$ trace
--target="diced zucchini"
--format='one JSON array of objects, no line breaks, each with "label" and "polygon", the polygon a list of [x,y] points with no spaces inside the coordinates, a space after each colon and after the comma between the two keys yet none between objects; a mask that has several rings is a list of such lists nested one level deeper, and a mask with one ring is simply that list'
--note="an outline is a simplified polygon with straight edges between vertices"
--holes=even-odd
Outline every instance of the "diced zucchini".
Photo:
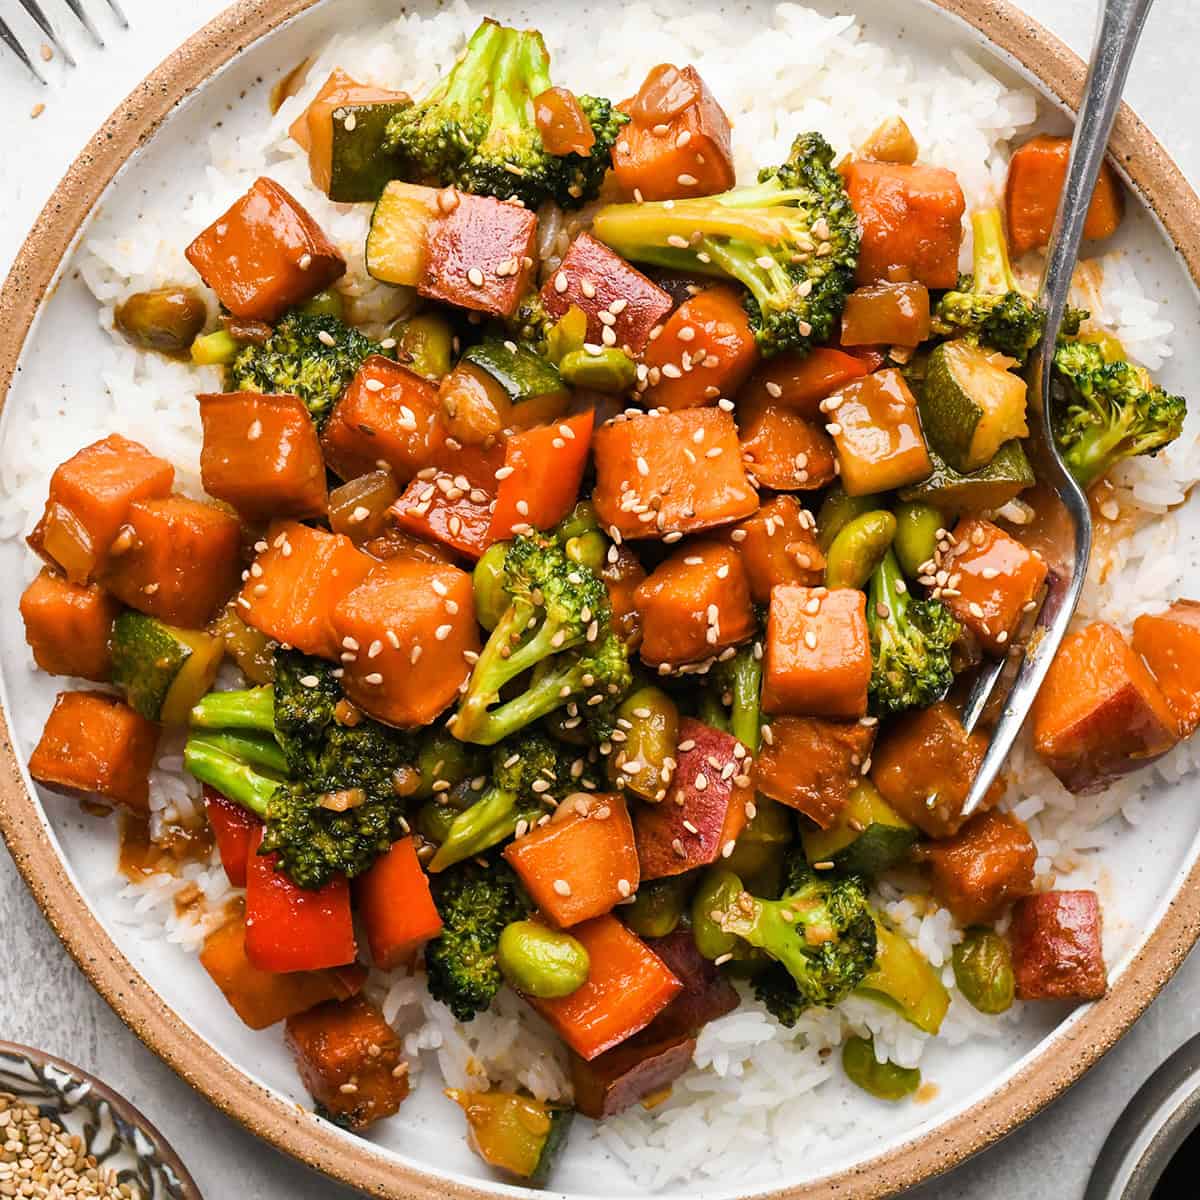
[{"label": "diced zucchini", "polygon": [[113,681],[124,690],[129,705],[147,719],[170,725],[186,725],[192,706],[210,690],[223,656],[222,639],[200,631],[182,630],[140,613],[126,611],[114,623],[112,641]]},{"label": "diced zucchini", "polygon": [[858,992],[895,1010],[916,1027],[930,1034],[937,1034],[949,1006],[949,995],[937,972],[903,935],[889,929],[877,919],[878,950],[875,964],[859,986]]},{"label": "diced zucchini", "polygon": [[771,869],[774,864],[781,862],[794,840],[794,823],[790,808],[759,794],[755,799],[755,815],[738,836],[732,854],[720,864],[744,880],[752,879]]},{"label": "diced zucchini", "polygon": [[371,277],[386,283],[415,287],[420,280],[425,266],[429,228],[437,216],[437,192],[433,189],[394,180],[387,184],[375,205],[366,242],[366,268]]},{"label": "diced zucchini", "polygon": [[1020,440],[1014,439],[1001,447],[991,462],[979,470],[966,474],[956,471],[931,450],[934,471],[927,479],[900,492],[901,499],[923,501],[948,512],[978,511],[998,509],[1035,483],[1033,471]]},{"label": "diced zucchini", "polygon": [[329,198],[338,202],[375,201],[397,171],[395,160],[382,149],[387,124],[391,117],[409,105],[402,101],[357,104],[336,109],[332,114],[331,168]]},{"label": "diced zucchini", "polygon": [[258,630],[244,622],[238,614],[236,604],[231,601],[209,625],[209,633],[223,640],[226,653],[233,658],[240,670],[252,683],[261,685],[274,682],[274,654],[276,643]]},{"label": "diced zucchini", "polygon": [[564,385],[556,367],[545,358],[522,346],[496,338],[489,337],[467,349],[462,356],[462,361],[472,364],[493,377],[505,390],[513,402],[517,403],[564,392]]},{"label": "diced zucchini", "polygon": [[540,1187],[544,1184],[565,1141],[575,1110],[544,1102],[519,1093],[496,1091],[471,1092],[448,1088],[445,1094],[464,1110],[468,1126],[468,1140],[473,1150],[488,1164],[506,1172],[532,1187]]},{"label": "diced zucchini", "polygon": [[873,877],[895,866],[908,856],[918,837],[916,828],[899,815],[867,779],[855,785],[843,810],[830,828],[807,830],[801,835],[805,852],[809,863],[832,862],[839,870]]},{"label": "diced zucchini", "polygon": [[1002,355],[986,351],[961,339],[939,344],[929,356],[920,401],[921,422],[930,445],[954,469],[968,473],[989,464],[1003,443],[1028,436],[1025,381],[1008,369],[1016,361]]}]

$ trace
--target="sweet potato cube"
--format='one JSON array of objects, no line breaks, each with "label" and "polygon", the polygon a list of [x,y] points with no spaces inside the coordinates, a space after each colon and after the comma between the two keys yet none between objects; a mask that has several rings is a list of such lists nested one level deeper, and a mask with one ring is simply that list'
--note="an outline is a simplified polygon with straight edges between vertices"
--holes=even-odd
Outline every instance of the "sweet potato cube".
[{"label": "sweet potato cube", "polygon": [[417,289],[422,296],[497,317],[511,316],[530,285],[536,251],[537,216],[521,206],[463,192],[452,192],[456,204],[443,204],[428,230],[426,262]]},{"label": "sweet potato cube", "polygon": [[646,577],[646,572],[639,559],[626,545],[611,547],[599,574],[606,584],[612,614],[610,627],[625,641],[636,648],[641,636],[641,616],[637,606],[637,589]]},{"label": "sweet potato cube", "polygon": [[71,676],[106,683],[111,677],[111,655],[109,641],[113,623],[121,610],[120,603],[96,584],[85,586],[71,583],[48,568],[43,568],[22,595],[20,603],[26,638],[38,667],[50,674]]},{"label": "sweet potato cube", "polygon": [[675,413],[618,418],[602,426],[592,437],[597,480],[593,498],[601,522],[627,539],[660,538],[669,533],[692,533],[742,519],[758,508],[758,497],[745,472],[733,417],[717,408],[686,409]]},{"label": "sweet potato cube", "polygon": [[[954,707],[941,701],[930,708],[905,714],[891,723],[874,749],[871,778],[884,798],[899,814],[932,838],[952,837],[963,825],[962,807],[989,743],[981,733],[967,734]],[[997,799],[1003,788],[998,781],[987,800]]]},{"label": "sweet potato cube", "polygon": [[1024,824],[1010,813],[986,812],[975,814],[953,837],[932,843],[926,848],[925,859],[929,866],[933,895],[964,925],[990,923],[1000,916],[1005,906],[1032,891],[1037,849]]},{"label": "sweet potato cube", "polygon": [[174,494],[163,499],[138,500],[129,506],[127,519],[114,542],[103,581],[106,587],[128,606],[172,624],[188,628],[202,628],[237,589],[241,568],[241,525],[237,518],[217,507]]},{"label": "sweet potato cube", "polygon": [[380,856],[366,872],[355,880],[354,891],[358,912],[366,933],[372,961],[382,971],[410,964],[423,945],[440,934],[443,923],[433,900],[427,875],[417,857],[414,838],[406,837],[394,843],[388,852]]},{"label": "sweet potato cube", "polygon": [[709,540],[687,543],[664,561],[636,588],[635,603],[641,617],[642,639],[641,657],[649,665],[690,663],[709,658],[753,636],[757,623],[746,575],[739,554],[726,543]]},{"label": "sweet potato cube", "polygon": [[240,390],[232,393],[199,395],[198,399],[204,438],[201,460],[202,482],[208,494],[231,505],[246,521],[255,522],[284,517],[301,518],[323,516],[327,508],[325,467],[315,427],[303,402],[295,395],[268,395]]},{"label": "sweet potato cube", "polygon": [[749,775],[746,750],[736,738],[689,717],[680,720],[677,764],[667,796],[660,803],[640,806],[634,818],[642,880],[670,877],[715,862],[721,854],[729,853],[751,814],[754,794]]},{"label": "sweet potato cube", "polygon": [[587,981],[571,995],[558,999],[526,999],[543,1016],[576,1054],[589,1061],[645,1028],[683,988],[681,983],[649,948],[610,913],[573,927],[572,933],[588,952],[591,967]]},{"label": "sweet potato cube", "polygon": [[739,551],[749,584],[752,598],[757,605],[769,603],[772,588],[778,584],[819,585],[824,577],[825,557],[816,539],[815,521],[793,496],[781,495],[772,498],[755,513],[738,524],[727,536]]},{"label": "sweet potato cube", "polygon": [[889,368],[864,377],[845,386],[822,402],[822,408],[830,415],[827,429],[835,442],[843,489],[851,496],[873,494],[905,486],[927,478],[933,468],[922,430],[916,401],[899,370]]},{"label": "sweet potato cube", "polygon": [[599,319],[602,312],[614,317],[610,326],[616,339],[614,344],[634,356],[639,355],[646,346],[651,331],[671,310],[672,300],[669,294],[601,242],[585,232],[579,234],[571,244],[558,270],[543,287],[541,295],[545,309],[552,319],[558,320],[574,305],[588,317],[586,341],[600,345],[605,324]]},{"label": "sweet potato cube", "polygon": [[731,148],[731,125],[725,112],[694,67],[661,64],[651,69],[636,96],[618,106],[633,118],[622,131],[613,149],[613,170],[618,184],[627,197],[651,201],[716,194],[731,188],[736,181]]},{"label": "sweet potato cube", "polygon": [[865,595],[856,589],[832,589],[779,585],[772,590],[769,608],[762,705],[767,713],[849,718],[865,716],[872,660],[865,614]]},{"label": "sweet potato cube", "polygon": [[831,347],[816,347],[806,354],[786,352],[772,356],[759,363],[738,395],[739,410],[748,402],[774,402],[791,409],[806,420],[823,423],[820,402],[843,386],[868,374],[868,365],[860,358]]},{"label": "sweet potato cube", "polygon": [[773,401],[741,400],[737,413],[742,451],[749,473],[758,486],[778,491],[804,491],[824,488],[833,481],[837,469],[833,442],[823,429],[800,415],[793,409]]},{"label": "sweet potato cube", "polygon": [[943,601],[961,623],[973,632],[985,648],[995,654],[1002,654],[1007,644],[1016,636],[1028,605],[1033,605],[1042,589],[1048,571],[1042,558],[994,524],[981,518],[961,519],[954,531],[953,545],[940,566],[957,579],[952,590],[958,594],[943,596]]},{"label": "sweet potato cube", "polygon": [[931,321],[929,291],[923,284],[881,282],[857,288],[847,296],[841,322],[840,344],[846,347],[883,345],[914,348],[929,337]]},{"label": "sweet potato cube", "polygon": [[842,168],[850,201],[859,218],[861,245],[856,276],[859,283],[916,281],[934,289],[952,288],[956,285],[965,201],[955,173],[942,167],[885,163],[856,158]]},{"label": "sweet potato cube", "polygon": [[589,1061],[575,1054],[570,1055],[570,1069],[576,1110],[596,1121],[620,1114],[648,1097],[659,1095],[690,1068],[696,1045],[696,1037],[679,1032],[657,1037],[648,1029]]},{"label": "sweet potato cube", "polygon": [[279,184],[263,176],[234,205],[196,238],[184,253],[224,306],[236,317],[271,323],[285,311],[327,287],[346,272],[346,261],[307,211]]},{"label": "sweet potato cube", "polygon": [[714,404],[719,397],[733,397],[751,373],[759,357],[756,343],[741,296],[731,288],[722,285],[705,289],[679,306],[645,348],[642,359],[648,370],[648,384],[641,396],[646,407],[675,410]]},{"label": "sweet potato cube", "polygon": [[753,775],[756,787],[761,793],[802,813],[822,829],[829,828],[845,806],[851,791],[868,765],[876,731],[874,723],[867,725],[859,721],[836,721],[817,718],[781,716],[771,722],[769,739],[764,739],[754,764]]},{"label": "sweet potato cube", "polygon": [[245,920],[237,919],[222,926],[209,935],[199,956],[202,965],[245,1025],[254,1030],[265,1029],[287,1018],[330,1000],[345,999],[360,992],[367,973],[365,969],[356,965],[324,970],[279,974],[261,970],[250,963],[245,951]]},{"label": "sweet potato cube", "polygon": [[332,626],[337,641],[343,648],[343,690],[358,706],[377,719],[396,726],[409,727],[429,724],[453,700],[471,668],[465,656],[479,652],[480,644],[474,609],[471,576],[455,567],[394,558],[378,565],[332,609]]},{"label": "sweet potato cube", "polygon": [[616,905],[636,891],[640,881],[639,859],[634,841],[634,832],[624,797],[614,793],[593,799],[583,814],[577,814],[540,826],[510,844],[503,852],[540,912],[557,927],[567,928],[611,911]]},{"label": "sweet potato cube", "polygon": [[386,466],[401,485],[432,464],[445,442],[445,429],[436,387],[401,364],[379,355],[371,355],[363,363],[333,410],[321,436],[321,445],[327,466],[346,481]]},{"label": "sweet potato cube", "polygon": [[[1005,214],[1011,251],[1015,257],[1048,244],[1067,172],[1071,141],[1070,137],[1039,134],[1025,143],[1014,152],[1010,160],[1005,189]],[[1084,229],[1085,238],[1096,240],[1111,236],[1121,224],[1124,208],[1124,197],[1120,182],[1111,164],[1104,160],[1089,207]]]},{"label": "sweet potato cube", "polygon": [[393,1115],[409,1093],[409,1078],[401,1041],[376,1005],[359,995],[345,1000],[332,1000],[286,1019],[286,1041],[306,1090],[330,1119],[350,1130],[361,1131],[379,1119]]},{"label": "sweet potato cube", "polygon": [[1047,765],[1070,792],[1087,792],[1101,789],[1114,778],[1145,765],[1169,751],[1178,740],[1178,721],[1148,669],[1118,631],[1105,622],[1095,622],[1065,638],[1050,668],[1032,709],[1035,747]]},{"label": "sweet potato cube", "polygon": [[436,475],[431,478],[414,479],[389,511],[400,528],[428,541],[446,546],[462,555],[476,560],[491,543],[491,529],[497,490],[496,472],[504,466],[506,447],[498,442],[488,448],[469,446],[453,451],[448,447],[439,457]]},{"label": "sweet potato cube", "polygon": [[728,1014],[738,1007],[740,999],[734,987],[713,962],[700,954],[691,929],[680,928],[660,938],[647,939],[647,944],[683,985],[682,990],[644,1032],[644,1037],[660,1037],[669,1033],[695,1033],[710,1021]]},{"label": "sweet potato cube", "polygon": [[56,469],[52,476],[45,511],[29,541],[32,548],[48,562],[61,568],[72,583],[87,584],[103,571],[111,545],[135,500],[167,497],[173,484],[174,469],[170,463],[150,453],[145,447],[116,433],[79,451]]},{"label": "sweet potato cube", "polygon": [[149,812],[149,773],[153,765],[160,729],[114,696],[96,691],[60,692],[39,741],[28,761],[31,776],[49,787],[94,794],[138,812]]},{"label": "sweet potato cube", "polygon": [[1200,603],[1182,598],[1162,612],[1138,617],[1133,626],[1132,644],[1151,670],[1168,705],[1178,720],[1182,737],[1190,736],[1200,724]]},{"label": "sweet potato cube", "polygon": [[348,537],[286,520],[272,526],[257,547],[259,552],[237,602],[239,616],[247,624],[278,641],[309,654],[336,660],[342,651],[341,640],[332,627],[332,616],[335,605],[375,567],[375,561],[357,549]]},{"label": "sweet potato cube", "polygon": [[1020,899],[1014,907],[1011,936],[1017,996],[1022,999],[1093,1000],[1103,997],[1107,989],[1107,970],[1103,955],[1100,904],[1095,891],[1049,891]]}]

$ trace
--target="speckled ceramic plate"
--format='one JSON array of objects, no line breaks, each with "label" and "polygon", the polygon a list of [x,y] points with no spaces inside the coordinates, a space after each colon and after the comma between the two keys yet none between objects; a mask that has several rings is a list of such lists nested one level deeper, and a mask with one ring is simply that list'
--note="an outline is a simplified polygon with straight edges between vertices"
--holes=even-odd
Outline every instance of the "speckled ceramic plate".
[{"label": "speckled ceramic plate", "polygon": [[[312,1115],[278,1031],[253,1035],[222,1004],[196,961],[159,942],[146,943],[112,919],[113,832],[55,797],[43,804],[31,786],[24,762],[40,730],[54,682],[30,676],[17,610],[20,547],[0,545],[0,677],[8,739],[0,749],[0,823],[19,869],[62,940],[100,992],[137,1034],[201,1092],[256,1133],[311,1165],[378,1196],[434,1198],[529,1194],[492,1181],[465,1147],[460,1120],[434,1088],[424,1088],[368,1140],[353,1137]],[[1116,1041],[1160,989],[1200,933],[1199,806],[1161,796],[1140,828],[1103,857],[1103,868],[1120,886],[1104,897],[1114,948],[1111,993],[1100,1003],[1070,1012],[1034,1005],[1005,1038],[961,1046],[940,1060],[936,1097],[923,1105],[871,1106],[851,1115],[855,1131],[755,1187],[754,1194],[838,1198],[885,1195],[945,1169],[1007,1133],[1067,1088]],[[159,189],[185,189],[207,128],[261,110],[269,86],[339,26],[368,27],[396,11],[379,0],[243,0],[198,34],[147,79],[92,140],[52,197],[0,294],[0,385],[11,411],[50,391],[57,395],[98,386],[89,366],[89,347],[99,345],[94,302],[73,271],[73,244],[98,204],[136,218],[140,197]],[[877,42],[903,41],[905,52],[930,62],[964,48],[1009,78],[1022,78],[1055,105],[1069,104],[1082,85],[1083,65],[1054,39],[1003,0],[855,0],[851,6]],[[1119,119],[1112,150],[1138,198],[1120,236],[1149,289],[1168,305],[1180,348],[1200,344],[1200,311],[1193,279],[1200,276],[1200,203],[1150,133],[1126,110]],[[587,1141],[572,1146],[554,1185],[574,1198],[637,1192],[617,1165]],[[568,20],[579,38],[603,15],[590,6],[502,0],[488,7],[544,26]],[[667,1194],[714,1199],[738,1193],[737,1185],[688,1184]],[[740,0],[723,5],[730,21],[749,21],[766,0]],[[1188,382],[1178,366],[1163,372],[1164,383],[1186,392]],[[0,456],[21,453],[0,423]]]}]

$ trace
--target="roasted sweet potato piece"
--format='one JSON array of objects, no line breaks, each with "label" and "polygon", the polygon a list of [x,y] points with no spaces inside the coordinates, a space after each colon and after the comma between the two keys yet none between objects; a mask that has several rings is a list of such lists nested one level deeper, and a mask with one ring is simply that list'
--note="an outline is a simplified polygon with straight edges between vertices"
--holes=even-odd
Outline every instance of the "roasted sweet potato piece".
[{"label": "roasted sweet potato piece", "polygon": [[681,1031],[656,1037],[649,1028],[589,1061],[576,1054],[569,1055],[575,1107],[583,1115],[599,1120],[616,1115],[649,1097],[657,1095],[670,1087],[690,1067],[696,1046],[695,1037]]},{"label": "roasted sweet potato piece", "polygon": [[236,517],[217,507],[174,494],[163,499],[138,500],[129,506],[126,520],[112,546],[103,584],[128,606],[172,624],[188,628],[202,628],[237,589],[241,570],[241,526]]},{"label": "roasted sweet potato piece", "polygon": [[933,895],[964,925],[990,923],[1000,916],[1005,906],[1032,891],[1037,849],[1024,824],[1010,813],[987,812],[976,814],[952,837],[930,844],[925,851],[925,861],[929,864]]},{"label": "roasted sweet potato piece", "polygon": [[425,943],[438,936],[442,928],[442,920],[433,901],[427,876],[417,857],[414,838],[408,836],[398,841],[355,881],[354,890],[357,909],[366,933],[372,961],[376,967],[386,971],[411,963],[416,954]]},{"label": "roasted sweet potato piece", "polygon": [[650,201],[715,194],[731,188],[736,181],[731,150],[731,127],[727,116],[694,67],[660,64],[650,71],[636,95],[618,106],[633,119],[622,131],[613,149],[613,169],[619,186],[629,198]]},{"label": "roasted sweet potato piece", "polygon": [[[605,327],[613,329],[614,344],[634,356],[639,355],[646,346],[650,333],[671,310],[672,302],[670,295],[601,242],[585,232],[579,234],[571,244],[558,269],[542,288],[541,297],[547,313],[555,320],[560,319],[572,305],[578,307],[588,318],[586,341],[600,345]],[[599,319],[602,312],[612,317],[611,323]]]},{"label": "roasted sweet potato piece", "polygon": [[216,844],[223,868],[230,883],[235,887],[245,887],[251,843],[257,841],[257,833],[263,822],[242,806],[228,799],[209,786],[204,784],[203,795],[206,816]]},{"label": "roasted sweet potato piece", "polygon": [[498,317],[510,317],[530,285],[533,270],[537,227],[537,215],[519,206],[491,198],[452,190],[445,194],[450,202],[439,202],[438,212],[428,229],[426,259],[417,290],[422,296]]},{"label": "roasted sweet potato piece", "polygon": [[844,346],[868,346],[881,345],[913,348],[928,338],[930,333],[930,306],[928,289],[921,283],[898,283],[880,282],[855,289],[847,297],[842,316],[840,343]]},{"label": "roasted sweet potato piece", "polygon": [[287,1018],[330,1000],[342,1000],[359,993],[367,974],[365,968],[355,965],[317,971],[279,974],[262,970],[250,963],[245,951],[245,920],[240,918],[220,927],[207,937],[200,955],[200,962],[243,1022],[251,1029],[265,1029]]},{"label": "roasted sweet potato piece", "polygon": [[324,516],[327,506],[325,466],[315,427],[303,402],[295,395],[270,395],[240,391],[198,396],[204,441],[201,457],[202,482],[208,494],[231,505],[245,520],[256,522],[282,517],[303,518]]},{"label": "roasted sweet potato piece", "polygon": [[564,929],[608,912],[638,889],[640,881],[639,861],[634,841],[634,832],[624,797],[618,793],[593,798],[585,812],[546,824],[511,842],[503,854],[519,877],[540,912],[554,924]]},{"label": "roasted sweet potato piece", "polygon": [[641,616],[637,603],[637,589],[646,577],[646,572],[636,554],[625,546],[610,547],[600,572],[607,589],[612,612],[611,627],[622,639],[636,647],[641,638]]},{"label": "roasted sweet potato piece", "polygon": [[590,969],[587,981],[571,995],[558,999],[528,998],[530,1004],[543,1016],[576,1054],[589,1061],[645,1028],[683,988],[681,983],[655,954],[610,913],[573,927],[572,933],[589,953]]},{"label": "roasted sweet potato piece", "polygon": [[619,417],[601,427],[592,437],[597,480],[593,500],[602,523],[625,538],[661,538],[668,534],[697,532],[744,518],[758,508],[758,497],[745,473],[733,418],[719,409],[695,408],[667,414]]},{"label": "roasted sweet potato piece", "polygon": [[658,1037],[671,1033],[695,1033],[707,1023],[733,1011],[741,1003],[737,991],[714,963],[700,954],[690,929],[680,928],[663,937],[648,939],[647,944],[681,982],[684,988],[645,1031],[645,1036]]},{"label": "roasted sweet potato piece", "polygon": [[915,281],[937,290],[956,286],[965,203],[963,192],[954,173],[942,167],[885,163],[856,158],[842,168],[850,200],[859,218],[861,241],[856,280],[861,284]]},{"label": "roasted sweet potato piece", "polygon": [[1134,621],[1132,640],[1133,649],[1141,655],[1152,672],[1167,703],[1179,722],[1181,736],[1190,736],[1200,724],[1200,603],[1182,598],[1160,613],[1140,616]]},{"label": "roasted sweet potato piece", "polygon": [[346,261],[305,209],[283,187],[263,176],[233,206],[191,242],[184,253],[224,306],[236,317],[271,323],[285,311],[329,286],[346,272]]},{"label": "roasted sweet potato piece", "polygon": [[769,603],[772,588],[778,584],[819,585],[824,577],[825,558],[816,539],[814,519],[793,496],[781,495],[772,498],[753,515],[740,522],[728,535],[731,542],[739,551],[749,584],[752,598],[757,605]]},{"label": "roasted sweet potato piece", "polygon": [[1168,752],[1178,740],[1178,723],[1157,683],[1118,630],[1105,622],[1095,622],[1065,638],[1047,674],[1032,710],[1035,748],[1063,785],[1075,793],[1099,790],[1113,778],[1141,767]]},{"label": "roasted sweet potato piece", "polygon": [[471,668],[465,655],[478,653],[480,645],[474,610],[471,576],[456,568],[395,558],[375,566],[362,582],[342,598],[332,609],[332,628],[342,651],[343,689],[353,702],[380,721],[403,727],[429,724],[454,698]]},{"label": "roasted sweet potato piece", "polygon": [[[1071,138],[1040,133],[1019,147],[1010,158],[1005,191],[1005,213],[1011,252],[1017,256],[1048,244],[1067,172]],[[1107,159],[1102,165],[1085,222],[1084,237],[1090,239],[1105,239],[1116,231],[1123,217],[1124,197],[1121,184]]]},{"label": "roasted sweet potato piece", "polygon": [[829,416],[826,428],[835,442],[843,487],[848,495],[857,496],[887,491],[926,479],[933,469],[921,426],[917,404],[900,371],[887,368],[850,383],[823,400],[820,406]]},{"label": "roasted sweet potato piece", "polygon": [[87,584],[104,570],[110,547],[135,500],[167,497],[174,479],[174,467],[138,443],[114,434],[85,448],[60,465],[52,475],[46,508],[28,543],[44,559],[63,570],[72,583]]},{"label": "roasted sweet potato piece", "polygon": [[865,615],[865,594],[855,589],[827,589],[780,585],[772,589],[768,619],[762,704],[765,713],[850,718],[862,717],[866,712],[868,687],[872,666],[871,650]]},{"label": "roasted sweet potato piece", "polygon": [[361,1131],[377,1120],[395,1114],[409,1092],[408,1066],[399,1037],[384,1018],[381,1009],[360,995],[344,1000],[332,1000],[286,1019],[286,1042],[294,1058],[302,1082],[324,1116],[353,1131]]},{"label": "roasted sweet potato piece", "polygon": [[690,717],[680,720],[676,758],[678,763],[666,798],[661,803],[640,806],[634,818],[642,880],[675,876],[697,867],[709,865],[731,849],[753,811],[753,790],[750,783],[746,750],[737,739]]},{"label": "roasted sweet potato piece", "polygon": [[153,767],[160,729],[114,696],[94,691],[60,692],[39,741],[29,759],[29,770],[33,778],[49,787],[94,794],[138,812],[149,811],[149,771]]},{"label": "roasted sweet potato piece", "polygon": [[955,528],[952,548],[943,558],[941,566],[954,581],[951,591],[957,594],[943,596],[943,600],[959,621],[974,633],[984,647],[1000,655],[1019,629],[1028,605],[1032,605],[1040,593],[1048,570],[1041,557],[989,521],[974,517],[961,520]]},{"label": "roasted sweet potato piece", "polygon": [[783,716],[771,721],[769,739],[764,738],[754,765],[753,775],[756,787],[763,794],[801,812],[822,829],[830,828],[845,805],[852,789],[870,763],[870,753],[875,740],[876,726],[858,721],[835,721],[816,718]]},{"label": "roasted sweet potato piece", "polygon": [[745,399],[739,403],[737,414],[742,452],[751,476],[759,486],[779,491],[797,491],[821,489],[833,482],[837,469],[833,442],[823,429],[800,415],[795,410],[777,402]]},{"label": "roasted sweet potato piece", "polygon": [[1014,906],[1011,935],[1017,996],[1022,999],[1093,1000],[1103,997],[1107,989],[1107,974],[1101,938],[1101,909],[1095,891],[1050,891],[1023,898]]},{"label": "roasted sweet potato piece", "polygon": [[97,585],[82,586],[71,583],[49,568],[43,568],[21,596],[20,605],[26,638],[38,667],[50,674],[72,676],[106,683],[111,677],[111,653],[109,643],[113,623],[121,610],[120,603]]},{"label": "roasted sweet potato piece", "polygon": [[870,367],[860,358],[831,347],[816,347],[805,355],[794,352],[785,352],[766,359],[759,363],[738,395],[739,407],[750,401],[771,401],[785,406],[810,421],[823,421],[819,402],[843,386],[866,375]]},{"label": "roasted sweet potato piece", "polygon": [[376,566],[376,561],[359,551],[348,538],[294,522],[281,522],[271,527],[263,541],[257,543],[258,556],[251,566],[248,579],[237,601],[238,615],[247,624],[274,639],[309,654],[336,660],[341,652],[341,642],[331,626],[334,606]]},{"label": "roasted sweet potato piece", "polygon": [[[964,825],[961,809],[988,746],[987,738],[979,733],[967,734],[957,713],[949,703],[940,702],[928,708],[903,715],[890,724],[874,750],[871,778],[884,798],[900,815],[933,838],[951,837]],[[987,799],[992,803],[1003,792],[999,781]]]},{"label": "roasted sweet potato piece", "polygon": [[689,663],[709,658],[751,637],[757,624],[747,579],[738,552],[725,543],[706,539],[687,543],[660,564],[638,587],[634,602],[642,620],[642,660],[651,665]]},{"label": "roasted sweet potato piece", "polygon": [[641,398],[646,407],[675,410],[714,404],[718,398],[736,395],[758,360],[757,347],[741,297],[731,288],[721,285],[705,289],[681,304],[647,345],[641,358],[648,371],[647,384]]},{"label": "roasted sweet potato piece", "polygon": [[365,360],[333,410],[320,438],[327,465],[342,478],[348,480],[378,469],[382,464],[389,468],[399,484],[406,484],[421,470],[431,465],[445,442],[446,432],[436,387],[406,367],[382,356],[374,355]]}]

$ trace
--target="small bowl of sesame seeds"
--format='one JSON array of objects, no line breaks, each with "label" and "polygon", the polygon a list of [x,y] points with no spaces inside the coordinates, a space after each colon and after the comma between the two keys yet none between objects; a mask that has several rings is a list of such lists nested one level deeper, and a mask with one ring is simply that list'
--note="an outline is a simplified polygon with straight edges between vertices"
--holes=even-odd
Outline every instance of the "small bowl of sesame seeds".
[{"label": "small bowl of sesame seeds", "polygon": [[186,1168],[156,1128],[137,1109],[98,1080],[69,1063],[29,1047],[0,1041],[0,1197],[70,1198],[80,1200],[202,1200],[201,1193]]}]

